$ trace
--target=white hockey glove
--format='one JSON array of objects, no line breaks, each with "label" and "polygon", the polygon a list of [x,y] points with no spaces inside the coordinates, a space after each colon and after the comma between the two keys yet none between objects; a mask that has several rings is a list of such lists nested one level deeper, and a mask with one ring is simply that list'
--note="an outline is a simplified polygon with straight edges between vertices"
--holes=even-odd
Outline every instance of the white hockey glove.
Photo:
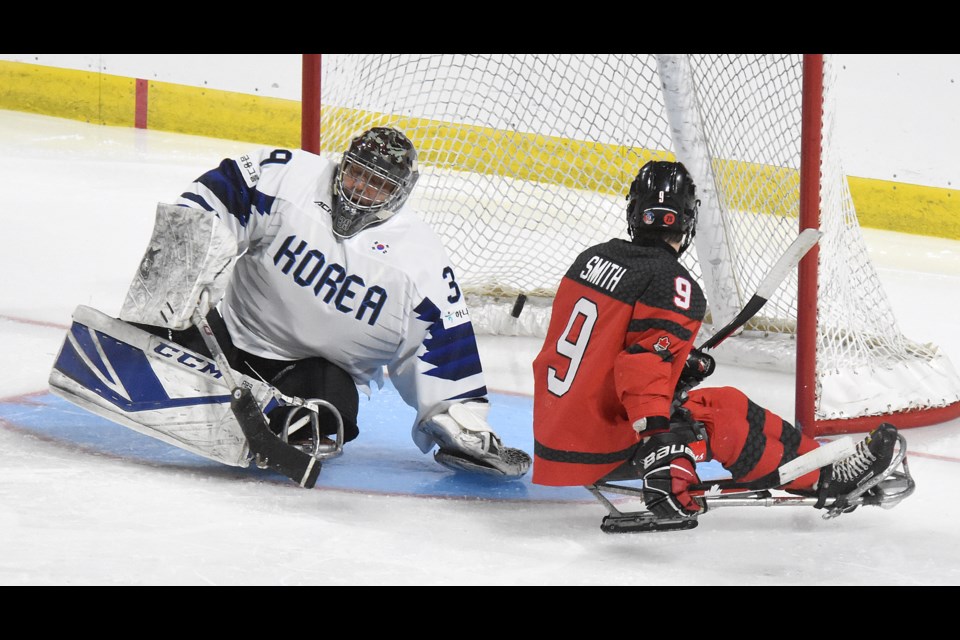
[{"label": "white hockey glove", "polygon": [[119,317],[123,320],[180,330],[191,326],[194,311],[199,307],[203,317],[221,300],[232,270],[233,262],[238,253],[238,244],[232,232],[213,214],[202,210],[160,203],[158,206],[151,240],[130,286]]},{"label": "white hockey glove", "polygon": [[484,399],[468,401],[452,405],[447,412],[434,416],[423,423],[422,430],[432,436],[440,447],[434,454],[435,461],[448,468],[512,479],[521,477],[530,469],[531,457],[522,450],[503,446],[501,440],[486,421],[490,404]]}]

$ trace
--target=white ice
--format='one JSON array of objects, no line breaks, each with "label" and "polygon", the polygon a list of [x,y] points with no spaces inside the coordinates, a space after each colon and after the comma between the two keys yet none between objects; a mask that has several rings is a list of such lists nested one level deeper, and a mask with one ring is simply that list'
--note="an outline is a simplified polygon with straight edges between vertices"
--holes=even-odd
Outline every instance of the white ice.
[{"label": "white ice", "polygon": [[[954,482],[960,481],[960,420],[906,431],[917,492],[892,510],[867,507],[830,521],[812,508],[729,508],[702,515],[698,529],[673,533],[606,535],[598,527],[605,510],[591,499],[519,502],[373,494],[346,490],[308,490],[242,475],[152,465],[47,438],[6,419],[0,422],[0,585],[960,585],[960,511],[954,498]],[[251,149],[244,143],[97,125],[0,110],[0,166],[6,193],[0,214],[4,248],[0,255],[0,403],[17,402],[29,411],[31,397],[47,393],[47,377],[74,308],[80,303],[115,314],[150,234],[155,204],[175,197],[188,182],[223,159]],[[938,345],[960,366],[960,242],[866,230],[867,243],[906,336]],[[529,364],[540,344],[532,338],[484,338],[480,342],[490,388],[530,393]],[[788,377],[729,367],[718,372],[712,382],[739,386],[757,401],[789,417],[794,409]]]}]

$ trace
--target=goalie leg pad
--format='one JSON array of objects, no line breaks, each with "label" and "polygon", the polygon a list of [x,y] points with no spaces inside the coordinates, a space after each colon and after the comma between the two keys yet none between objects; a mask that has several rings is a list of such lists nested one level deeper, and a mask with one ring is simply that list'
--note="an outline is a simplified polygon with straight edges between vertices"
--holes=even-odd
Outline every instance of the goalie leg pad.
[{"label": "goalie leg pad", "polygon": [[[144,331],[88,307],[80,306],[75,310],[72,323],[50,375],[49,384],[55,394],[98,415],[137,431],[207,458],[233,466],[248,467],[250,459],[248,442],[230,407],[231,393],[215,363],[209,358],[163,338]],[[249,388],[264,410],[271,410],[276,403],[269,386],[243,375],[243,386]]]}]

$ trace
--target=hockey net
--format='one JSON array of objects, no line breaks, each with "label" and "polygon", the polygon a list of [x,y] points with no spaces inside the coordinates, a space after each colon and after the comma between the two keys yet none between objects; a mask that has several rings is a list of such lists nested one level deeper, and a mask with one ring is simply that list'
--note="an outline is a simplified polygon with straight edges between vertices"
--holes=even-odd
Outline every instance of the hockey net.
[{"label": "hockey net", "polygon": [[[391,55],[324,55],[320,64],[321,117],[304,115],[320,121],[320,153],[339,154],[356,133],[372,126],[392,125],[404,131],[419,149],[421,178],[410,201],[444,238],[478,333],[545,336],[553,291],[576,255],[588,246],[615,237],[626,237],[625,196],[638,168],[649,160],[682,160],[696,178],[701,204],[695,247],[682,260],[704,286],[709,306],[702,340],[734,317],[799,230],[802,105],[803,55]],[[960,378],[936,346],[913,343],[903,335],[867,252],[842,167],[833,147],[832,74],[828,57],[824,58],[820,172],[820,241],[815,283],[815,361],[810,380],[797,379],[798,388],[814,388],[809,408],[796,407],[806,432],[816,435],[864,430],[896,414],[898,427],[930,424],[960,415]],[[742,333],[714,352],[719,360],[793,372],[797,363],[798,277],[794,271]]]}]

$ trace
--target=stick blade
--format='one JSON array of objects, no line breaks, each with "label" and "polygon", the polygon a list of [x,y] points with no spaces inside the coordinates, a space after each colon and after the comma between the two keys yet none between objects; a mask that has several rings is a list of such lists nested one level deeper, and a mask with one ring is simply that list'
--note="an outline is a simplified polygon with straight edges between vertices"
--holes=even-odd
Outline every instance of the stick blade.
[{"label": "stick blade", "polygon": [[779,481],[782,485],[813,471],[820,469],[854,453],[855,449],[855,442],[850,436],[844,436],[836,440],[823,444],[818,448],[791,461],[779,467]]},{"label": "stick blade", "polygon": [[314,457],[284,442],[270,430],[260,408],[249,389],[236,388],[231,401],[231,407],[249,443],[250,452],[259,456],[269,468],[289,478],[304,488],[314,488],[321,469],[321,462]]},{"label": "stick blade", "polygon": [[786,277],[787,273],[794,268],[813,246],[817,244],[824,233],[818,229],[808,228],[801,232],[771,269],[757,289],[756,295],[765,300],[770,298]]}]

